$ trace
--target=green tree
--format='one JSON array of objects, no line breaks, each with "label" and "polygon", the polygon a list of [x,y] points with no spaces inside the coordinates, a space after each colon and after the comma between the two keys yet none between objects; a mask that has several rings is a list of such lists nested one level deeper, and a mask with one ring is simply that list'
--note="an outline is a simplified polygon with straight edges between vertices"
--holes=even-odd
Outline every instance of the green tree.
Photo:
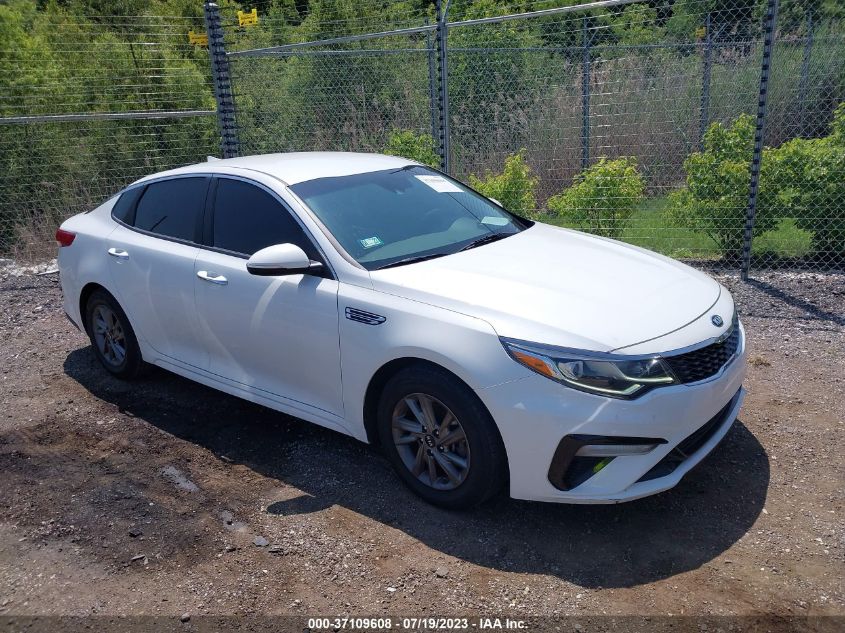
[{"label": "green tree", "polygon": [[[685,159],[686,187],[672,194],[669,215],[676,224],[707,235],[716,243],[726,260],[736,260],[741,256],[748,198],[749,175],[752,156],[755,120],[751,115],[743,114],[729,126],[714,122],[705,133],[703,151],[693,153]],[[764,204],[771,191],[761,186],[759,190],[759,202],[753,234],[757,235],[774,228],[777,218],[771,214],[771,205]]]},{"label": "green tree", "polygon": [[845,103],[839,105],[834,114],[831,135],[816,139],[795,138],[774,149],[767,149],[763,157],[764,175],[759,186],[769,194],[766,198],[772,207],[771,213],[780,217],[793,217],[799,228],[812,232],[813,251],[818,255],[828,257],[842,257],[845,253]]}]

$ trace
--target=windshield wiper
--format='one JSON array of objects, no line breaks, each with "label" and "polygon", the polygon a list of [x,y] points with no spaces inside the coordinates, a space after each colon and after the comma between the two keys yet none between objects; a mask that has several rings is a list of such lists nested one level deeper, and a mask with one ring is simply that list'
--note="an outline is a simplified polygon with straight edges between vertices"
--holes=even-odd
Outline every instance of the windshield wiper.
[{"label": "windshield wiper", "polygon": [[474,240],[459,250],[458,252],[460,252],[503,239],[514,234],[512,233],[490,233]]},{"label": "windshield wiper", "polygon": [[433,253],[435,254],[422,255],[409,257],[395,261],[385,265],[375,268],[375,270],[380,270],[424,261],[444,256],[449,253]]}]

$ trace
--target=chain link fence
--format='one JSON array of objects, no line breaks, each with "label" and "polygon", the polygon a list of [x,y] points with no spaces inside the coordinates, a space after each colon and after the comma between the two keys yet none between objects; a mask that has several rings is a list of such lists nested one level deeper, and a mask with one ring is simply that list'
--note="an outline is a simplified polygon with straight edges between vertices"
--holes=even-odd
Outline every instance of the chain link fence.
[{"label": "chain link fence", "polygon": [[[451,15],[444,1],[425,24],[368,34],[360,32],[289,43],[266,36],[282,25],[266,22],[262,47],[250,46],[257,32],[233,27],[228,38],[239,133],[244,153],[299,150],[394,151],[421,160],[432,140],[445,170],[499,199],[515,211],[556,224],[619,239],[702,265],[729,269],[776,266],[819,270],[842,266],[845,235],[844,145],[835,139],[834,111],[845,98],[844,39],[841,12],[816,2],[789,0],[646,2],[619,0],[563,9],[559,3],[528,3],[519,15],[501,16],[482,3],[456,3]],[[414,134],[416,143],[391,143],[399,130]],[[765,47],[767,28],[775,44]]]},{"label": "chain link fence", "polygon": [[[206,153],[230,155],[299,150],[378,151],[401,154],[441,167],[516,211],[555,224],[626,241],[707,267],[746,271],[774,266],[813,271],[842,267],[845,250],[845,111],[836,110],[845,99],[845,10],[836,3],[807,0],[609,0],[572,6],[564,1],[527,1],[512,6],[479,0],[436,1],[424,10],[409,4],[373,1],[312,3],[310,14],[279,2],[250,22],[234,6],[206,4],[213,72],[207,75],[208,52],[189,46],[185,30],[203,31],[203,23],[142,20],[144,37],[110,44],[124,65],[101,70],[101,85],[126,96],[126,108],[79,101],[59,107],[48,99],[41,107],[47,79],[12,94],[0,120],[0,148],[4,163],[0,183],[0,249],[7,253],[35,250],[60,217],[97,203],[127,181],[163,167],[202,160]],[[186,118],[12,122],[35,112],[43,113],[186,110],[198,112]],[[143,38],[149,45],[149,72],[138,73],[133,53]],[[132,85],[159,74],[163,81]],[[219,125],[210,113],[217,98]],[[190,82],[178,75],[190,64]]]},{"label": "chain link fence", "polygon": [[10,14],[0,56],[0,256],[26,262],[55,257],[54,231],[62,219],[97,206],[125,185],[149,173],[197,161],[218,152],[219,140],[206,50],[191,45],[187,33],[206,34],[202,20],[173,17],[103,17],[72,18],[55,11]]}]

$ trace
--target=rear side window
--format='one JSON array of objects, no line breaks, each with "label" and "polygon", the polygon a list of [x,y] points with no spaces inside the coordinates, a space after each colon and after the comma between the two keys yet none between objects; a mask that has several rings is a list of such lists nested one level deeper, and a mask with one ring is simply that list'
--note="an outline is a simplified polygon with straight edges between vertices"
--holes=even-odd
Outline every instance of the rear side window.
[{"label": "rear side window", "polygon": [[208,179],[203,177],[189,177],[156,182],[147,186],[137,206],[134,222],[136,228],[169,237],[196,242],[198,223],[205,201]]},{"label": "rear side window", "polygon": [[318,259],[315,247],[288,210],[266,191],[254,185],[238,180],[222,178],[218,179],[212,234],[214,247],[242,254],[251,255],[261,249],[274,244],[292,243],[300,247],[312,259]]},{"label": "rear side window", "polygon": [[127,224],[132,224],[135,203],[143,192],[145,188],[141,186],[130,189],[121,194],[112,209],[112,215],[115,219]]}]

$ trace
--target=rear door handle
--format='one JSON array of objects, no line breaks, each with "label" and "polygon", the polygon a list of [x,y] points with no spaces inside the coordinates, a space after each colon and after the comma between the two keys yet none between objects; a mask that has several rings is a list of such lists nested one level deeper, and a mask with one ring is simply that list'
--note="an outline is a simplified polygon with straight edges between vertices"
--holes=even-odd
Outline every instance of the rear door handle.
[{"label": "rear door handle", "polygon": [[209,271],[201,270],[196,273],[197,277],[205,281],[216,284],[221,285],[226,285],[228,282],[225,276],[219,275],[210,274]]},{"label": "rear door handle", "polygon": [[127,251],[119,249],[113,247],[108,249],[108,254],[113,257],[124,260],[129,258],[129,255]]}]

